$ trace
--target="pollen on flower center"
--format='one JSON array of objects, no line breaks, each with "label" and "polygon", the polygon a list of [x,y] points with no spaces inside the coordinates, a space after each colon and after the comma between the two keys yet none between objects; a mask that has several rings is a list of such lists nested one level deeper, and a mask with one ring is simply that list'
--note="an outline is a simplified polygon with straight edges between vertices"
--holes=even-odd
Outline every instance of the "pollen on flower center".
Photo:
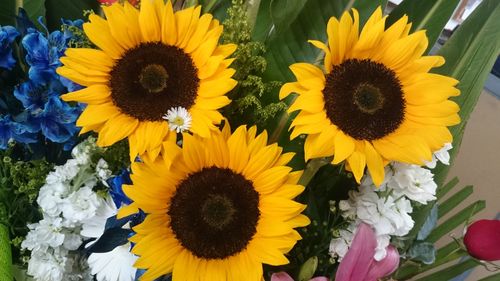
[{"label": "pollen on flower center", "polygon": [[143,68],[142,72],[139,76],[139,80],[143,88],[153,93],[158,93],[166,88],[169,76],[167,70],[162,65],[156,64],[150,64]]},{"label": "pollen on flower center", "polygon": [[384,101],[384,97],[378,88],[372,85],[368,84],[362,84],[355,90],[354,97],[354,102],[358,107],[360,111],[370,114],[374,114],[377,111],[383,107]]},{"label": "pollen on flower center", "polygon": [[181,126],[184,125],[184,119],[179,116],[178,116],[174,118],[172,122],[173,124],[177,126]]},{"label": "pollen on flower center", "polygon": [[236,211],[232,201],[228,197],[221,195],[216,194],[214,195],[209,195],[209,196],[202,206],[201,210],[201,214],[204,221],[205,222],[212,227],[219,229],[221,229],[232,221],[234,217],[234,214]]}]

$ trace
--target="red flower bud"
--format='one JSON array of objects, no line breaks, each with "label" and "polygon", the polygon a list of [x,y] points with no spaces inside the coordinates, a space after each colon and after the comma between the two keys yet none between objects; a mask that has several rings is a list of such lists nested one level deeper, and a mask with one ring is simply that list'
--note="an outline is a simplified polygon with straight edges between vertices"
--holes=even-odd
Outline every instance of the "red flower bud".
[{"label": "red flower bud", "polygon": [[500,220],[479,220],[470,225],[467,229],[464,239],[464,243],[470,255],[478,259],[486,261],[493,261],[500,260]]}]

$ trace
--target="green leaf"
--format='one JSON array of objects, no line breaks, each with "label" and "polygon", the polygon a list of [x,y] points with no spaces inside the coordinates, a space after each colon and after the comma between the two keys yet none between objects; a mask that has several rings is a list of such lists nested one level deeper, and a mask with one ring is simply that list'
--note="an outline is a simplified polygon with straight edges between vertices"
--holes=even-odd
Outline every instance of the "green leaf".
[{"label": "green leaf", "polygon": [[288,23],[295,20],[304,6],[308,0],[271,0],[269,10],[271,18],[272,23],[277,33],[284,31],[288,27]]},{"label": "green leaf", "polygon": [[84,11],[92,10],[96,13],[98,13],[100,8],[98,1],[94,0],[82,0],[72,1],[50,0],[46,0],[45,4],[46,12],[46,16],[47,26],[49,30],[56,30],[60,29],[61,22],[61,18],[68,20],[84,19]]},{"label": "green leaf", "polygon": [[418,279],[415,281],[438,281],[449,280],[463,273],[464,272],[481,264],[481,263],[473,259],[468,259],[468,260],[446,268],[434,273],[424,277]]},{"label": "green leaf", "polygon": [[436,197],[437,197],[439,201],[441,199],[459,183],[459,179],[456,177],[454,177],[454,178],[444,185],[438,188],[436,193]]},{"label": "green leaf", "polygon": [[[446,59],[446,64],[436,70],[437,73],[453,77],[460,81],[458,87],[461,91],[461,95],[454,99],[460,107],[460,115],[462,123],[452,128],[451,131],[454,137],[454,147],[458,148],[462,138],[467,121],[476,104],[488,75],[500,51],[500,30],[498,27],[498,20],[500,17],[500,1],[496,0],[484,0],[458,29],[438,53]],[[435,170],[435,179],[438,185],[444,181],[450,166],[439,165]],[[451,162],[455,157],[458,149],[451,150]]]},{"label": "green leaf", "polygon": [[471,195],[473,192],[473,187],[471,186],[466,186],[441,204],[439,206],[439,218],[443,217]]},{"label": "green leaf", "polygon": [[460,0],[405,0],[392,11],[387,20],[388,25],[395,22],[404,15],[408,15],[409,19],[412,24],[411,32],[418,30],[427,30],[426,34],[429,40],[429,45],[426,52],[429,51],[437,40],[444,27],[452,15]]},{"label": "green leaf", "polygon": [[433,242],[437,242],[440,238],[454,230],[457,227],[465,223],[474,215],[485,208],[485,200],[480,200],[473,203],[466,208],[462,210],[447,220],[434,229],[429,236],[426,241]]},{"label": "green leaf", "polygon": [[46,12],[45,7],[45,1],[43,0],[24,0],[23,7],[26,11],[28,15],[28,16],[33,22],[38,23],[38,19],[40,16],[45,17]]},{"label": "green leaf", "polygon": [[0,6],[0,26],[9,25],[15,25],[16,5],[16,4],[15,0],[4,0]]}]

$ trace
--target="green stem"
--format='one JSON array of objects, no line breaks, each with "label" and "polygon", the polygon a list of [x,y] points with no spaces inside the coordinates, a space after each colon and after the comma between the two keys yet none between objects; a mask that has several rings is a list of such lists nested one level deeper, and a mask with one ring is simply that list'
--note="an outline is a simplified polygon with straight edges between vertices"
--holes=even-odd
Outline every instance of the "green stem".
[{"label": "green stem", "polygon": [[202,7],[203,13],[207,13],[212,12],[212,8],[213,9],[215,5],[219,0],[210,0]]},{"label": "green stem", "polygon": [[310,182],[319,169],[323,166],[331,162],[331,157],[327,157],[329,158],[317,158],[310,160],[307,164],[306,168],[303,173],[300,179],[299,180],[298,184],[305,186],[307,186]]},{"label": "green stem", "polygon": [[184,7],[186,8],[194,6],[199,4],[198,0],[186,0],[184,4],[185,5]]},{"label": "green stem", "polygon": [[8,227],[0,223],[0,276],[2,276],[2,280],[13,280],[12,271],[12,256],[9,236],[9,232]]},{"label": "green stem", "polygon": [[[269,140],[269,143],[273,143],[278,142],[288,121],[290,117],[290,115],[285,111],[281,116],[277,126],[275,130],[273,132]],[[297,94],[290,99],[290,101],[286,103],[289,105],[293,103],[297,97]]]}]

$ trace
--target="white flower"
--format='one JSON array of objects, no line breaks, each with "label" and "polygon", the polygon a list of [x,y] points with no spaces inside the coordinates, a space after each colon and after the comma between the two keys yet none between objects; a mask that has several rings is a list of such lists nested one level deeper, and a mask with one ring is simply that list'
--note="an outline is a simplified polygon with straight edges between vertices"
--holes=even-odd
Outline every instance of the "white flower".
[{"label": "white flower", "polygon": [[390,243],[390,235],[377,235],[376,239],[377,241],[377,245],[375,251],[374,258],[376,261],[380,261],[386,257],[387,253],[387,251],[386,250]]},{"label": "white flower", "polygon": [[103,233],[105,229],[105,225],[108,218],[116,214],[117,213],[117,209],[112,199],[108,195],[108,198],[102,202],[102,203],[96,211],[95,216],[89,219],[82,222],[82,229],[80,233],[83,236],[90,238],[96,238],[100,237]]},{"label": "white flower", "polygon": [[99,281],[131,281],[135,279],[136,270],[133,266],[138,257],[129,252],[131,245],[128,243],[121,246],[117,247],[112,251],[105,253],[92,253],[88,258],[88,263],[92,274],[95,274],[96,279]]},{"label": "white flower", "polygon": [[57,217],[61,213],[61,209],[64,199],[69,193],[70,187],[62,182],[55,182],[50,184],[46,184],[40,188],[39,195],[37,199],[37,203],[45,214],[52,217]]},{"label": "white flower", "polygon": [[422,204],[427,204],[427,202],[432,201],[436,199],[435,195],[437,187],[437,185],[434,181],[432,172],[429,170],[418,166],[401,163],[393,163],[394,174],[387,183],[387,187],[394,190],[394,195],[396,196],[405,195],[410,199],[418,202]]},{"label": "white flower", "polygon": [[359,186],[360,192],[351,191],[349,194],[349,203],[358,218],[373,227],[377,236],[382,235],[394,235],[401,236],[405,235],[413,228],[414,222],[409,214],[412,212],[411,202],[404,197],[399,197],[397,198],[390,195],[383,197],[379,197],[380,193],[376,192],[370,186]]},{"label": "white flower", "polygon": [[91,151],[92,153],[92,148],[95,148],[95,140],[91,138],[88,138],[87,140],[81,143],[74,147],[71,153],[74,159],[81,165],[85,165],[89,163],[91,159],[90,157]]},{"label": "white flower", "polygon": [[111,178],[112,172],[107,168],[109,168],[108,164],[103,158],[99,159],[97,164],[96,165],[96,174],[100,181],[101,180],[105,186],[109,186],[108,185],[106,182],[106,181],[110,176]]},{"label": "white flower", "polygon": [[85,186],[77,191],[72,193],[65,201],[62,208],[63,216],[70,224],[68,226],[72,224],[80,223],[85,220],[92,218],[96,213],[96,211],[101,204],[103,200],[96,195],[89,186]]},{"label": "white flower", "polygon": [[58,247],[62,245],[65,239],[65,235],[61,232],[62,228],[62,218],[57,218],[46,217],[37,223],[31,224],[27,226],[30,230],[27,235],[25,240],[22,242],[21,247],[33,251],[45,251],[49,247]]},{"label": "white flower", "polygon": [[63,247],[67,249],[68,250],[77,250],[82,243],[82,238],[80,235],[73,233],[67,232],[69,233],[65,233],[65,237],[63,245]]},{"label": "white flower", "polygon": [[346,229],[342,229],[338,232],[340,234],[338,238],[333,238],[330,242],[329,248],[329,252],[330,256],[334,257],[338,257],[339,262],[345,257],[354,237],[357,227],[357,223],[351,223]]},{"label": "white flower", "polygon": [[167,114],[162,117],[164,119],[168,121],[168,124],[171,131],[175,131],[179,133],[186,131],[190,129],[191,125],[192,118],[189,112],[183,107],[173,107],[167,111]]},{"label": "white flower", "polygon": [[50,172],[46,179],[46,183],[50,184],[58,182],[65,182],[69,181],[75,177],[79,171],[80,170],[80,166],[77,160],[73,159],[69,159],[65,164],[60,166],[56,166],[53,172]]},{"label": "white flower", "polygon": [[46,251],[32,251],[31,258],[28,264],[28,269],[27,273],[32,276],[38,281],[58,281],[65,280],[64,277],[67,259],[66,256],[67,252],[61,248],[57,248],[52,250]]},{"label": "white flower", "polygon": [[427,167],[432,169],[435,168],[438,160],[442,163],[446,165],[449,165],[450,156],[448,151],[453,148],[452,144],[450,143],[446,143],[441,149],[435,152],[434,151],[433,157],[431,161],[426,163]]}]

